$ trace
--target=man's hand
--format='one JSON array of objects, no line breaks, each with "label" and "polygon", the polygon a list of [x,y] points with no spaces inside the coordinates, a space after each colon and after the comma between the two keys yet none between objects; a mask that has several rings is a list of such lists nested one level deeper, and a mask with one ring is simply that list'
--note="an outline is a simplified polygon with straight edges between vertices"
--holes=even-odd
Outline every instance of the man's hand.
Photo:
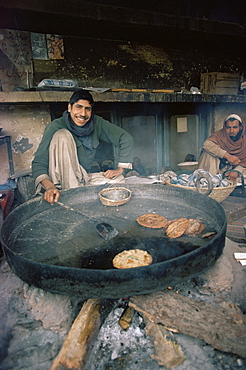
[{"label": "man's hand", "polygon": [[239,165],[241,161],[240,160],[237,156],[233,155],[231,155],[228,153],[227,152],[224,156],[224,157],[230,164],[235,165]]},{"label": "man's hand", "polygon": [[230,171],[227,177],[228,179],[229,180],[233,182],[235,182],[238,176],[238,172],[232,171],[231,173]]},{"label": "man's hand", "polygon": [[45,193],[44,194],[44,199],[52,205],[55,203],[53,202],[57,202],[60,196],[60,191],[55,187],[51,188],[46,189]]},{"label": "man's hand", "polygon": [[49,179],[46,179],[42,181],[42,184],[45,189],[44,198],[44,199],[52,205],[55,203],[53,202],[57,202],[60,196],[60,192]]},{"label": "man's hand", "polygon": [[121,168],[119,167],[115,170],[106,170],[108,171],[104,172],[104,176],[107,178],[111,179],[122,174],[124,170],[124,168]]}]

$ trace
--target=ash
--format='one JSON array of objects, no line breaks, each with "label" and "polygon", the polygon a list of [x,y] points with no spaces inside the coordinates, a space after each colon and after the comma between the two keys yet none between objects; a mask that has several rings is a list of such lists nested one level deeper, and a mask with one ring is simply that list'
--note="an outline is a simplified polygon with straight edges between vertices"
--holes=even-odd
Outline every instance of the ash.
[{"label": "ash", "polygon": [[128,368],[134,370],[139,370],[141,365],[145,369],[160,369],[155,360],[151,360],[151,356],[154,352],[150,338],[145,334],[143,320],[141,316],[136,312],[135,312],[131,325],[127,330],[123,330],[119,324],[119,320],[125,308],[117,306],[122,304],[119,301],[109,314],[101,328],[97,338],[97,341],[87,362],[85,370],[108,369],[117,369]]}]

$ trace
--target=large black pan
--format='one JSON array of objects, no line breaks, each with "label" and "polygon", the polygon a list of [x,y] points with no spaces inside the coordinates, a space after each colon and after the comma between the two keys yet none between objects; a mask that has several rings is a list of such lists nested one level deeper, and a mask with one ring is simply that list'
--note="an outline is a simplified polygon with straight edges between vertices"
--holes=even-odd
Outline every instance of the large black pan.
[{"label": "large black pan", "polygon": [[[201,194],[189,190],[177,189],[169,186],[159,185],[134,185],[127,186],[133,192],[131,200],[127,203],[118,207],[108,207],[101,204],[98,194],[102,187],[85,187],[62,192],[61,201],[81,213],[73,212],[56,204],[52,206],[40,197],[28,201],[12,211],[4,221],[1,232],[2,245],[7,259],[14,273],[27,283],[55,293],[76,295],[85,298],[116,298],[148,293],[159,290],[194,276],[209,268],[221,254],[225,245],[226,218],[222,206],[214,200]],[[215,231],[216,235],[213,239],[183,236],[177,239],[171,239],[167,238],[163,229],[147,229],[137,224],[136,217],[146,213],[155,213],[163,215],[169,220],[182,217],[200,219],[206,226],[205,231]],[[115,255],[123,250],[137,248],[146,250],[153,256],[153,262],[150,266],[128,269],[115,269],[112,265],[112,260]],[[120,233],[113,239],[107,242],[97,234],[95,227],[95,219],[115,226]]]}]

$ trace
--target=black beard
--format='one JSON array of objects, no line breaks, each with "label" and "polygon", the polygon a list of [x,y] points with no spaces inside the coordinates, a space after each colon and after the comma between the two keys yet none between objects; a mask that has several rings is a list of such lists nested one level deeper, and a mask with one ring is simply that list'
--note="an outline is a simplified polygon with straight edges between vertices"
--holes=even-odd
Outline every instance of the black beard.
[{"label": "black beard", "polygon": [[238,140],[239,140],[239,139],[241,136],[241,129],[239,133],[238,131],[238,134],[235,136],[230,136],[230,139],[235,142]]}]

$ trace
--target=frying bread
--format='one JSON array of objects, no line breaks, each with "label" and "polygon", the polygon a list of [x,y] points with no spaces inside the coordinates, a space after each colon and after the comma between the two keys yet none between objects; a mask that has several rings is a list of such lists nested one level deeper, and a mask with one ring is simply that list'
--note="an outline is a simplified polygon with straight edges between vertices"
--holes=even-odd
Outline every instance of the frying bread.
[{"label": "frying bread", "polygon": [[184,234],[189,224],[189,220],[185,218],[180,218],[175,220],[170,223],[166,230],[166,235],[171,238],[177,238]]},{"label": "frying bread", "polygon": [[143,250],[137,249],[133,249],[131,250],[125,250],[115,256],[112,262],[114,267],[119,269],[132,268],[143,266],[146,266],[151,264],[153,260],[151,255],[147,252]]},{"label": "frying bread", "polygon": [[143,215],[138,217],[136,221],[142,226],[150,228],[165,228],[168,222],[168,220],[163,216],[156,214],[145,214]]},{"label": "frying bread", "polygon": [[188,227],[185,232],[186,235],[191,236],[195,236],[199,234],[204,230],[205,226],[205,225],[200,222],[199,220],[193,219],[189,219],[189,223]]}]

